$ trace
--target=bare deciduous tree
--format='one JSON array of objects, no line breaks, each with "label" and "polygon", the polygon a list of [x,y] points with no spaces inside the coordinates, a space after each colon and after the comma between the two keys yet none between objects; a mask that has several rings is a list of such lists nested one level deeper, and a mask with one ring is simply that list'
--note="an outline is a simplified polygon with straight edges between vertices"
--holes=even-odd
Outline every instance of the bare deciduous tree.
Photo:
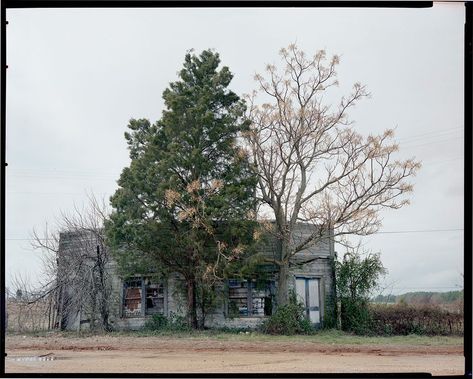
[{"label": "bare deciduous tree", "polygon": [[[358,83],[354,84],[352,93],[343,97],[335,107],[325,104],[331,88],[337,86],[336,69],[340,59],[335,55],[329,61],[323,49],[310,58],[294,45],[280,51],[284,64],[282,71],[271,65],[266,66],[267,76],[256,75],[255,79],[259,85],[259,90],[248,96],[249,105],[248,116],[252,123],[251,130],[245,135],[249,148],[249,152],[258,168],[258,196],[260,201],[269,208],[271,215],[275,219],[274,230],[278,243],[275,259],[267,259],[279,268],[278,291],[278,304],[287,304],[288,268],[297,253],[325,239],[345,235],[368,235],[376,232],[381,225],[379,211],[383,208],[398,209],[409,202],[403,195],[413,190],[408,180],[421,166],[413,159],[401,161],[393,159],[398,147],[393,141],[393,130],[387,130],[381,135],[365,137],[355,131],[346,112],[359,101],[369,95],[364,86]],[[303,222],[313,225],[311,235],[294,236],[296,222]],[[257,104],[257,98],[262,95],[265,99]]]},{"label": "bare deciduous tree", "polygon": [[103,201],[98,201],[94,196],[90,194],[87,206],[81,209],[75,206],[71,214],[61,213],[56,231],[50,231],[46,226],[43,237],[34,230],[32,246],[43,251],[43,277],[41,283],[41,289],[35,301],[47,297],[54,297],[57,311],[57,326],[63,328],[67,322],[67,317],[77,317],[89,320],[91,329],[97,329],[110,330],[110,325],[109,321],[111,296],[110,279],[108,267],[111,261],[105,242],[103,231],[104,220],[107,216],[107,204]]}]

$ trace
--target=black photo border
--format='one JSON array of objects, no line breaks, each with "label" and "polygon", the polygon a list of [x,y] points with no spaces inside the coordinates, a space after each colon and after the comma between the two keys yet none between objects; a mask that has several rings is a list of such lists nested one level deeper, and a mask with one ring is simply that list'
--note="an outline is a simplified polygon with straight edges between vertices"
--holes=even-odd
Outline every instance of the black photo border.
[{"label": "black photo border", "polygon": [[[6,158],[6,82],[7,78],[6,39],[8,24],[5,10],[13,8],[124,8],[197,7],[201,8],[210,7],[319,7],[342,8],[428,8],[433,6],[433,2],[429,1],[305,1],[256,0],[237,1],[231,0],[227,1],[217,0],[212,1],[186,0],[37,0],[1,0],[1,68],[1,117],[0,121],[1,131],[0,137],[2,157],[1,168],[1,240],[1,284],[0,315],[1,325],[0,352],[5,356],[5,336],[4,331],[6,306],[5,301],[5,240],[6,172],[8,165]],[[464,59],[464,147],[465,151],[464,162],[464,335],[465,377],[472,377],[472,181],[473,115],[472,111],[473,65],[473,2],[454,1],[465,4]],[[5,357],[0,361],[0,376],[13,378],[18,377],[112,377],[117,378],[142,377],[288,377],[313,378],[317,377],[332,378],[364,377],[369,378],[413,377],[429,377],[430,373],[354,373],[346,374],[338,373],[324,374],[312,373],[292,374],[288,373],[262,374],[204,374],[192,373],[186,374],[158,373],[154,374],[94,373],[80,374],[76,373],[66,374],[53,373],[43,374],[5,374]]]}]

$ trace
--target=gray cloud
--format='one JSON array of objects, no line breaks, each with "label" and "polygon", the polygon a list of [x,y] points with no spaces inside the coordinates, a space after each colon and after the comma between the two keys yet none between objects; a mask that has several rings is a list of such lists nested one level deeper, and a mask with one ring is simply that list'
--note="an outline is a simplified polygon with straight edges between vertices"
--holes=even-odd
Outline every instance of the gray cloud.
[{"label": "gray cloud", "polygon": [[[356,128],[364,134],[375,133],[397,126],[396,134],[401,146],[400,157],[416,156],[425,165],[417,177],[411,206],[399,211],[385,211],[383,231],[462,228],[463,210],[462,134],[463,118],[463,32],[464,8],[462,4],[437,4],[429,9],[127,9],[8,9],[7,154],[7,284],[11,274],[26,270],[34,278],[38,270],[38,253],[31,250],[26,239],[33,227],[39,229],[61,211],[71,209],[73,203],[84,203],[86,189],[108,197],[114,192],[120,171],[129,162],[123,132],[129,119],[145,117],[154,121],[160,117],[163,105],[161,94],[170,81],[174,80],[188,49],[215,48],[235,75],[231,87],[238,93],[249,93],[254,86],[253,75],[264,70],[265,63],[277,63],[279,48],[295,42],[308,53],[324,47],[329,54],[341,54],[339,95],[345,94],[356,80],[366,84],[373,98],[361,103],[350,113]],[[461,232],[385,234],[364,238],[367,246],[381,253],[390,274],[386,280],[396,282],[397,287],[447,288],[458,283],[458,271],[463,265]]]}]

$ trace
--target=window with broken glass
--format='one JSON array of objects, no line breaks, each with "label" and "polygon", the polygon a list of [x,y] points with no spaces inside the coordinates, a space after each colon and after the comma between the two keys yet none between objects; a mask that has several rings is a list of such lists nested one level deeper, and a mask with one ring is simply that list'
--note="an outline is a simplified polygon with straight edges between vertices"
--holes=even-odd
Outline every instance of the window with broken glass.
[{"label": "window with broken glass", "polygon": [[164,312],[164,287],[163,283],[155,283],[150,278],[140,277],[125,281],[123,291],[123,317],[141,317],[158,313],[163,314]]},{"label": "window with broken glass", "polygon": [[273,282],[270,281],[258,282],[254,280],[242,280],[232,279],[228,281],[228,313],[230,317],[260,317],[272,315],[272,304],[273,302],[272,287]]}]

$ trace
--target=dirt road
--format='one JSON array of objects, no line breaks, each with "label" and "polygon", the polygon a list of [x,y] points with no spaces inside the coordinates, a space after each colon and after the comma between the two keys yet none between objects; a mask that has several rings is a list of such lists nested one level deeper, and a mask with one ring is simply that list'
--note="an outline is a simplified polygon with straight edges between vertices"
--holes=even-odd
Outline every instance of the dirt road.
[{"label": "dirt road", "polygon": [[394,345],[330,345],[311,342],[228,341],[209,338],[132,337],[119,337],[101,336],[81,338],[54,338],[12,336],[7,338],[6,345],[8,356],[5,362],[7,373],[160,373],[260,373],[289,372],[293,373],[364,372],[427,372],[436,375],[464,374],[463,346],[416,346]]}]

